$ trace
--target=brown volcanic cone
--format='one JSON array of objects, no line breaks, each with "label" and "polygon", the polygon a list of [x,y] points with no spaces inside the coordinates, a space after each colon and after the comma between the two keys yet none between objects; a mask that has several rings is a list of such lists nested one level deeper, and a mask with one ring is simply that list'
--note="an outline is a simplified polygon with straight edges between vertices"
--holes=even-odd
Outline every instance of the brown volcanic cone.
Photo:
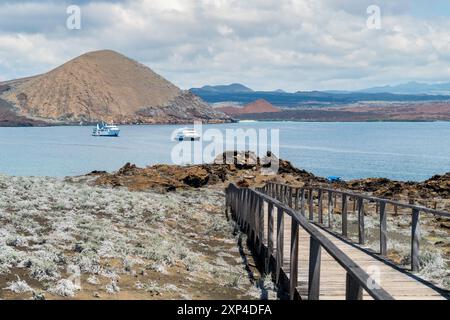
[{"label": "brown volcanic cone", "polygon": [[113,121],[120,123],[135,122],[142,123],[174,123],[201,120],[208,122],[217,122],[229,120],[227,116],[213,109],[197,97],[180,89],[145,66],[120,54],[113,51],[105,50],[85,54],[45,74],[31,78],[3,83],[11,88],[0,94],[0,98],[7,101],[18,109],[20,115],[26,117],[64,122],[77,122],[81,121],[94,122],[102,120]]},{"label": "brown volcanic cone", "polygon": [[241,111],[241,113],[245,114],[252,113],[268,113],[281,112],[281,110],[280,109],[275,107],[267,101],[263,99],[260,99],[246,105]]},{"label": "brown volcanic cone", "polygon": [[264,99],[260,99],[248,104],[241,108],[238,107],[228,106],[216,108],[218,110],[226,114],[231,115],[249,114],[268,113],[272,113],[281,112],[282,110],[274,106]]}]

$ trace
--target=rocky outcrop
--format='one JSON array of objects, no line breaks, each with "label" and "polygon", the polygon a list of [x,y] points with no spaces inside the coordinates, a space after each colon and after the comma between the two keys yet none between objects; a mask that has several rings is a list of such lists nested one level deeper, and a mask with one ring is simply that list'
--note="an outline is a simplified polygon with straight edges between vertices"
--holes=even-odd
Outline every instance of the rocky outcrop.
[{"label": "rocky outcrop", "polygon": [[[296,168],[289,162],[284,160],[280,160],[269,152],[262,160],[251,152],[236,152],[230,151],[218,156],[212,164],[207,164],[188,166],[164,165],[157,165],[145,168],[138,168],[134,165],[128,163],[115,173],[93,172],[89,175],[97,176],[95,183],[99,185],[108,185],[114,187],[119,187],[123,186],[133,190],[156,189],[166,191],[171,191],[182,188],[198,188],[213,185],[223,186],[223,185],[231,182],[235,182],[242,186],[262,186],[269,181],[277,177],[281,178],[281,182],[287,182],[295,184],[299,184],[312,181],[321,182],[326,180],[316,177],[312,174]],[[279,175],[277,176],[264,174],[264,168],[271,165],[270,161],[279,161]]]},{"label": "rocky outcrop", "polygon": [[113,121],[117,123],[185,123],[197,120],[205,122],[220,122],[231,121],[230,117],[214,109],[191,93],[183,91],[147,67],[116,52],[104,50],[85,54],[45,74],[29,78],[0,83],[0,98],[10,104],[18,116],[53,123],[77,123],[81,121],[88,123],[103,121]]},{"label": "rocky outcrop", "polygon": [[30,119],[23,116],[18,115],[13,105],[6,101],[0,98],[0,127],[15,127],[20,126],[24,127],[37,126],[43,126],[47,124],[43,121],[41,121],[34,119]]},{"label": "rocky outcrop", "polygon": [[446,198],[450,198],[450,172],[443,175],[437,175],[424,182],[418,185],[422,188],[425,190],[428,190],[441,196]]},{"label": "rocky outcrop", "polygon": [[188,91],[184,91],[164,105],[149,107],[145,107],[137,111],[136,114],[138,116],[137,121],[145,123],[151,122],[154,123],[184,123],[194,121],[196,120],[210,123],[231,121],[231,119],[220,112],[208,106],[198,97]]},{"label": "rocky outcrop", "polygon": [[[261,159],[251,152],[232,152],[225,152],[216,158],[212,164],[207,164],[188,166],[160,165],[144,168],[138,168],[134,165],[128,164],[115,173],[107,173],[101,172],[91,173],[97,177],[95,183],[100,185],[123,186],[137,190],[144,190],[149,188],[170,191],[182,188],[212,186],[225,187],[229,182],[234,182],[243,187],[260,187],[271,181],[289,184],[298,187],[306,185],[322,185],[336,189],[345,189],[368,194],[383,198],[405,201],[410,201],[430,207],[443,208],[447,210],[450,198],[450,173],[437,176],[423,182],[402,182],[379,178],[373,178],[339,182],[330,184],[326,179],[316,176],[309,172],[296,168],[288,161],[279,159],[269,152],[266,156]],[[266,175],[264,169],[271,165],[271,161],[278,161],[279,168],[276,175]]]}]

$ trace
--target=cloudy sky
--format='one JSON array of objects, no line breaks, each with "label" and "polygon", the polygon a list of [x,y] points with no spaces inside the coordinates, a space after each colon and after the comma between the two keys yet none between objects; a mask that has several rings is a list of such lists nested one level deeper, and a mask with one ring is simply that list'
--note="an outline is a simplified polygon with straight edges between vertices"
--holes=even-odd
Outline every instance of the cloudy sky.
[{"label": "cloudy sky", "polygon": [[[450,81],[450,0],[384,0],[209,0],[51,1],[0,1],[0,80],[6,80],[45,72],[85,52],[101,49],[113,49],[143,63],[184,89],[210,84],[221,84],[239,82],[259,90],[285,89],[289,91],[335,89],[353,89],[412,81],[439,82]],[[66,26],[67,8],[71,3],[81,7],[81,30],[69,30]],[[371,5],[378,5],[381,11],[381,29],[367,28],[367,8]]]}]

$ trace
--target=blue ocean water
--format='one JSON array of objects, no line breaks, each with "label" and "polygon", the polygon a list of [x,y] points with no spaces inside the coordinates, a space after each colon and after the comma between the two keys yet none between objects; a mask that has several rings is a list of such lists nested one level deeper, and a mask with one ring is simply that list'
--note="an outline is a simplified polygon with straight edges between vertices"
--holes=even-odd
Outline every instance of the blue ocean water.
[{"label": "blue ocean water", "polygon": [[[375,177],[385,177],[390,179],[420,181],[435,175],[450,172],[450,122],[378,122],[344,123],[286,122],[250,122],[244,123],[202,126],[204,130],[215,128],[224,133],[226,129],[279,129],[280,139],[280,157],[290,161],[296,166],[312,172],[320,176],[336,175],[348,179]],[[61,176],[80,175],[95,170],[115,171],[128,162],[143,166],[161,163],[172,164],[171,151],[176,143],[170,139],[172,132],[181,126],[121,126],[121,136],[117,138],[107,138],[91,137],[91,127],[0,128],[0,172],[8,175]]]}]

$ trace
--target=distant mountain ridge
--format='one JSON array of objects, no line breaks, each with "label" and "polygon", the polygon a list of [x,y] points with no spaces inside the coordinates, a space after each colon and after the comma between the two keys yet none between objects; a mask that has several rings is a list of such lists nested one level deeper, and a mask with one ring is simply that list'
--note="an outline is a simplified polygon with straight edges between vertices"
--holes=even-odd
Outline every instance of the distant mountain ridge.
[{"label": "distant mountain ridge", "polygon": [[225,93],[249,92],[253,92],[253,90],[241,84],[237,83],[232,83],[234,84],[224,85],[218,85],[214,86],[208,85],[204,86],[201,88],[194,88],[190,90],[194,92],[197,90],[212,92]]},{"label": "distant mountain ridge", "polygon": [[[280,90],[272,91],[255,91],[243,85],[239,85],[237,88],[241,86],[249,90],[229,90],[223,86],[215,86],[213,91],[208,85],[202,88],[194,88],[189,90],[209,103],[233,102],[239,104],[247,104],[259,99],[263,99],[275,106],[280,107],[292,108],[299,107],[318,107],[331,105],[335,106],[365,102],[379,101],[388,102],[413,102],[436,101],[450,101],[450,83],[448,94],[399,93],[386,92],[390,87],[389,86],[369,89],[354,92],[334,90],[326,91],[299,91],[291,93]],[[447,84],[429,85],[436,89],[441,89],[444,93]],[[406,88],[402,89],[406,92]]]},{"label": "distant mountain ridge", "polygon": [[405,94],[417,94],[440,95],[450,95],[450,83],[436,83],[432,84],[413,81],[409,82],[392,86],[391,85],[383,86],[376,87],[359,90],[359,92],[372,93],[382,93]]}]

